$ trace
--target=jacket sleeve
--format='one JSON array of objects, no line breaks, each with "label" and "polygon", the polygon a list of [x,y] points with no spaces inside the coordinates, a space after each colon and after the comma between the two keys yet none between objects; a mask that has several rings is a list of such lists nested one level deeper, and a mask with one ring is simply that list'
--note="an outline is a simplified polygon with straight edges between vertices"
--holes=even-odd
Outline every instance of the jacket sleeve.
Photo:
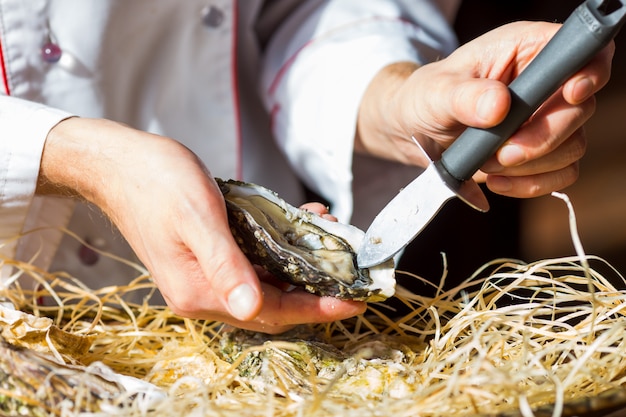
[{"label": "jacket sleeve", "polygon": [[308,186],[332,202],[334,214],[342,221],[349,221],[352,210],[352,190],[354,177],[352,173],[353,147],[358,107],[366,87],[377,72],[387,65],[395,62],[409,61],[423,64],[449,54],[457,46],[456,39],[449,22],[452,10],[444,10],[434,1],[408,1],[374,0],[363,1],[338,0],[322,2],[307,2],[290,15],[273,35],[266,51],[262,82],[265,103],[272,117],[272,127],[276,139],[298,174]]},{"label": "jacket sleeve", "polygon": [[33,206],[38,206],[34,197],[43,149],[46,137],[51,128],[71,114],[42,105],[13,97],[0,95],[0,215],[2,219],[0,223],[0,253],[5,256],[14,257],[17,244],[16,238],[23,232]]}]

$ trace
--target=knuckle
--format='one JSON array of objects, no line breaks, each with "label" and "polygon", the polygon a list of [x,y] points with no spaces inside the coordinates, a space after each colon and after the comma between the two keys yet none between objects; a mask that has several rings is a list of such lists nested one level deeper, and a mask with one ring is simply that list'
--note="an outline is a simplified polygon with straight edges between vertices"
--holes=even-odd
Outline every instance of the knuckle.
[{"label": "knuckle", "polygon": [[580,160],[585,154],[587,150],[588,141],[585,133],[583,128],[580,128],[569,140],[566,145],[567,152],[565,162],[570,163]]},{"label": "knuckle", "polygon": [[563,189],[575,183],[579,176],[579,165],[578,161],[573,163],[562,169],[552,173],[551,177],[552,181],[550,183],[546,193],[554,191]]}]

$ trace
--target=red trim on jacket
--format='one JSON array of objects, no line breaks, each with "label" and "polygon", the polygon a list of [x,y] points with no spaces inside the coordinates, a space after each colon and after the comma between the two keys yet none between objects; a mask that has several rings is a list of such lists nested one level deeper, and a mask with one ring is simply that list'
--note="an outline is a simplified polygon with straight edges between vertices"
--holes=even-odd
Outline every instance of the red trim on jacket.
[{"label": "red trim on jacket", "polygon": [[2,73],[2,80],[6,96],[11,94],[8,79],[6,67],[5,60],[3,44],[0,38],[0,70]]}]

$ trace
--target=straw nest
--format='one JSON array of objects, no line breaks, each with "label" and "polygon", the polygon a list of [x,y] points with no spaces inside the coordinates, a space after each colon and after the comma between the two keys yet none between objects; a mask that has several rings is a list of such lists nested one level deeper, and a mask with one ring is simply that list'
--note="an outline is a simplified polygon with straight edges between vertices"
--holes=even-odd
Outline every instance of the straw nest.
[{"label": "straw nest", "polygon": [[[600,258],[583,254],[574,234],[577,256],[527,263],[503,258],[485,265],[458,287],[448,291],[439,290],[434,298],[424,297],[400,288],[397,295],[409,312],[398,318],[382,305],[371,305],[365,315],[341,322],[304,326],[277,337],[230,329],[217,322],[183,319],[149,300],[156,289],[147,274],[141,273],[129,286],[88,289],[76,277],[47,273],[27,264],[4,259],[3,265],[16,271],[1,292],[4,303],[0,308],[0,414],[50,416],[106,415],[111,416],[397,416],[573,416],[626,403],[626,293],[623,277]],[[39,281],[38,290],[28,290],[19,284],[26,275]],[[128,301],[138,290],[145,295],[142,304]]]}]

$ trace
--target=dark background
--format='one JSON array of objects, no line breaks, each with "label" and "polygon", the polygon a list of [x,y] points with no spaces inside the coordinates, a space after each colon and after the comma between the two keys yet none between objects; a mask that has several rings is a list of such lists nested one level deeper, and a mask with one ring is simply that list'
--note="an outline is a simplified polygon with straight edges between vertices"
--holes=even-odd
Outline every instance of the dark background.
[{"label": "dark background", "polygon": [[[444,270],[441,252],[445,252],[447,260],[447,289],[468,277],[486,262],[499,258],[516,258],[527,262],[576,254],[570,236],[567,211],[562,201],[550,196],[521,200],[504,197],[485,191],[492,209],[486,214],[474,211],[458,200],[452,200],[407,249],[397,268],[414,273],[433,282],[439,282]],[[581,164],[580,177],[576,184],[563,191],[570,197],[576,211],[579,233],[586,253],[599,255],[620,271],[626,271],[626,153],[626,141],[623,136],[626,128],[626,40],[623,30],[616,39],[617,50],[614,60],[611,82],[597,95],[597,111],[587,127],[588,150]],[[493,28],[515,20],[541,20],[562,23],[582,1],[464,0],[455,25],[460,42],[464,43]],[[428,294],[429,290],[399,277],[399,283],[410,286],[412,290]]]}]

